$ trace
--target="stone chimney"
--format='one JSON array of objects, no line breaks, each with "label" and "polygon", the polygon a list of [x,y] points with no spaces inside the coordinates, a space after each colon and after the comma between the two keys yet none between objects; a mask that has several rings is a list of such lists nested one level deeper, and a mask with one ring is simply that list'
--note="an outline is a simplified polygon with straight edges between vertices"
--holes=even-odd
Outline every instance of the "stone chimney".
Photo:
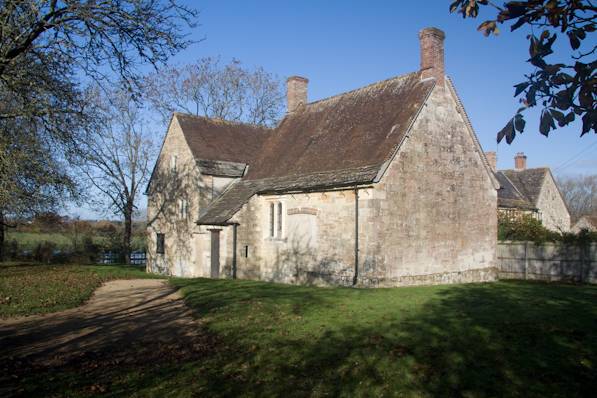
[{"label": "stone chimney", "polygon": [[493,172],[496,172],[497,170],[497,156],[496,152],[490,151],[492,152],[485,152],[485,155],[488,162]]},{"label": "stone chimney", "polygon": [[518,170],[524,170],[526,169],[526,165],[527,157],[523,152],[518,152],[515,157],[514,159],[515,163],[515,169]]},{"label": "stone chimney", "polygon": [[437,28],[432,27],[423,29],[419,32],[420,48],[420,61],[421,79],[424,79],[432,77],[436,80],[437,87],[443,87],[445,70],[444,67],[444,42],[445,36],[444,32]]},{"label": "stone chimney", "polygon": [[303,77],[297,76],[292,76],[287,79],[287,110],[290,114],[298,109],[298,108],[307,103],[307,93],[308,79]]}]

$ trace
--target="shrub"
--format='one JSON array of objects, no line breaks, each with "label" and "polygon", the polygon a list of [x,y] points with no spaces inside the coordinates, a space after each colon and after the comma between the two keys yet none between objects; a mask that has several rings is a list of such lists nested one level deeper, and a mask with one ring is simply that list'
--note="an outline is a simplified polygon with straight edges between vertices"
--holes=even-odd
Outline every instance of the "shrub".
[{"label": "shrub", "polygon": [[553,242],[560,241],[567,244],[586,245],[592,242],[597,242],[597,232],[593,232],[586,230],[582,230],[577,234],[566,232],[556,232],[549,230],[542,225],[541,221],[529,215],[524,215],[520,217],[514,218],[503,215],[498,216],[498,239],[502,241],[504,240],[517,241],[531,241],[539,244],[547,242]]},{"label": "shrub", "polygon": [[558,240],[557,233],[551,231],[544,227],[540,221],[529,215],[523,215],[516,218],[512,218],[505,215],[500,215],[498,218],[498,239],[501,240],[526,241],[532,241],[536,243],[552,242]]}]

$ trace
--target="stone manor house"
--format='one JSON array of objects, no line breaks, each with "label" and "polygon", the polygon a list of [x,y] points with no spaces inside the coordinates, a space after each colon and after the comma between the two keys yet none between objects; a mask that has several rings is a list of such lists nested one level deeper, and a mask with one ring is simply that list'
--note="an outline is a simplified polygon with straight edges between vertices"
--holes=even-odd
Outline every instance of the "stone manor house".
[{"label": "stone manor house", "polygon": [[148,271],[180,276],[229,277],[296,283],[378,286],[484,281],[495,279],[498,182],[487,161],[452,82],[444,73],[444,33],[434,27],[419,32],[421,53],[420,70],[318,101],[308,102],[308,79],[296,76],[287,79],[287,114],[274,129],[174,113],[148,188]]}]

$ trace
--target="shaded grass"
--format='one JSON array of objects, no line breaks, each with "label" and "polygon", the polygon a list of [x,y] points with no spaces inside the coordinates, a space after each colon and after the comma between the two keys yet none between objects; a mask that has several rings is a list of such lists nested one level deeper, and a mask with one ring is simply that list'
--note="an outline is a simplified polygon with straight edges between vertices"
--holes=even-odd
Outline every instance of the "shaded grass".
[{"label": "shaded grass", "polygon": [[[217,337],[214,349],[200,359],[193,357],[139,364],[135,367],[103,366],[83,372],[70,369],[52,369],[25,380],[29,392],[44,391],[45,396],[129,396],[134,397],[259,396],[382,396],[553,397],[592,396],[597,387],[597,287],[523,282],[512,282],[367,290],[340,288],[319,288],[283,285],[260,282],[199,279],[171,279],[171,283],[181,289],[187,302],[203,319],[207,332]],[[93,385],[100,385],[102,389],[92,391]]]},{"label": "shaded grass", "polygon": [[518,282],[369,290],[312,288],[243,281],[200,280],[172,280],[175,285],[181,287],[188,304],[202,314],[209,327],[233,347],[224,360],[219,359],[209,366],[202,366],[205,377],[204,393],[220,395],[248,395],[383,396],[393,395],[434,396],[589,396],[597,388],[597,287]]},{"label": "shaded grass", "polygon": [[143,268],[132,266],[106,265],[39,265],[11,263],[0,265],[0,318],[53,312],[75,307],[86,301],[92,294],[95,289],[107,280],[156,277],[155,275],[147,274]]}]

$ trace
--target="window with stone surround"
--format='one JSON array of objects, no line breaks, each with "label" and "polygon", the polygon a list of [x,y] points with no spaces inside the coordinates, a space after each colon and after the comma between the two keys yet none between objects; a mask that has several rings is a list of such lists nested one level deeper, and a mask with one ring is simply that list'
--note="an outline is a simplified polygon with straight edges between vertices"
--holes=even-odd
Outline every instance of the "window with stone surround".
[{"label": "window with stone surround", "polygon": [[157,233],[156,236],[156,253],[159,254],[164,254],[165,252],[165,234],[161,233]]},{"label": "window with stone surround", "polygon": [[179,218],[182,219],[186,219],[188,214],[188,204],[187,200],[183,199],[179,199]]},{"label": "window with stone surround", "polygon": [[278,214],[277,221],[277,238],[282,238],[283,215],[283,208],[282,203],[279,202],[277,205],[277,211],[278,209],[277,216]]},{"label": "window with stone surround", "polygon": [[177,168],[177,155],[171,155],[170,162],[170,168],[172,172],[176,172]]},{"label": "window with stone surround", "polygon": [[270,236],[272,239],[275,235],[275,203],[271,202],[273,203],[270,203],[270,217],[269,221],[270,227]]},{"label": "window with stone surround", "polygon": [[268,219],[269,225],[269,232],[268,237],[271,239],[283,239],[284,235],[283,231],[284,229],[284,206],[282,202],[277,201],[273,201],[269,203],[269,215]]}]

